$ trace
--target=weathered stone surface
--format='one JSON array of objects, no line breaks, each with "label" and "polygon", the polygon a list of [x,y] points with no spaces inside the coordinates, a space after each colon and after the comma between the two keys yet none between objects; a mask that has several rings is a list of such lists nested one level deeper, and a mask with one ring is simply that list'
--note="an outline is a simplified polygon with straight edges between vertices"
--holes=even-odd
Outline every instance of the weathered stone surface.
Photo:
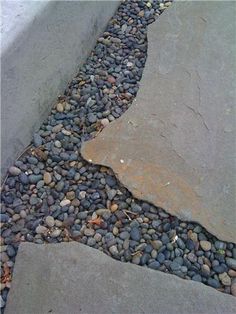
[{"label": "weathered stone surface", "polygon": [[84,145],[82,151],[83,156],[94,163],[106,165],[112,168],[120,180],[136,197],[150,201],[182,219],[197,221],[218,237],[227,241],[236,242],[235,181],[235,117],[234,113],[236,80],[235,75],[236,71],[235,6],[233,2],[198,2],[176,2],[148,29],[148,57],[141,84],[136,100],[122,118],[108,125],[98,137]]},{"label": "weathered stone surface", "polygon": [[92,248],[75,242],[45,245],[37,245],[29,243],[21,244],[16,260],[14,271],[12,287],[10,291],[5,314],[15,313],[20,314],[44,314],[53,313],[62,314],[66,313],[75,314],[79,313],[83,314],[130,313],[154,313],[158,314],[169,313],[181,313],[186,314],[195,313],[224,313],[231,314],[235,312],[236,301],[234,297],[221,293],[200,283],[181,279],[177,277],[127,263],[121,263]]}]

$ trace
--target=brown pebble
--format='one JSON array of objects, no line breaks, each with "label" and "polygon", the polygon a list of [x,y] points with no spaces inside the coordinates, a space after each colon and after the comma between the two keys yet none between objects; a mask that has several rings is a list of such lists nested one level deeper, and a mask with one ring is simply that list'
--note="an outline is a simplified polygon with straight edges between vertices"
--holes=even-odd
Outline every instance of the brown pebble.
[{"label": "brown pebble", "polygon": [[115,84],[116,80],[113,76],[108,76],[107,81],[112,84]]},{"label": "brown pebble", "polygon": [[232,285],[231,284],[231,279],[226,272],[219,274],[219,278],[223,285],[228,286]]},{"label": "brown pebble", "polygon": [[59,124],[57,125],[52,128],[52,132],[55,133],[56,133],[60,132],[63,126],[62,124]]},{"label": "brown pebble", "polygon": [[191,230],[188,231],[188,236],[192,241],[197,242],[198,241],[198,237],[196,233]]},{"label": "brown pebble", "polygon": [[44,181],[44,183],[48,185],[49,184],[51,183],[52,179],[51,174],[49,172],[45,172],[43,177]]},{"label": "brown pebble", "polygon": [[63,112],[64,111],[64,107],[62,103],[58,103],[56,106],[57,111],[59,112]]},{"label": "brown pebble", "polygon": [[111,211],[112,213],[116,211],[118,209],[118,205],[116,204],[112,204],[111,207]]},{"label": "brown pebble", "polygon": [[236,279],[235,277],[232,281],[231,288],[231,294],[236,297]]},{"label": "brown pebble", "polygon": [[3,261],[3,263],[8,261],[9,259],[8,254],[7,256],[6,252],[1,252],[0,255],[0,259],[2,263]]},{"label": "brown pebble", "polygon": [[18,214],[14,214],[12,217],[12,219],[14,222],[20,219],[22,217]]},{"label": "brown pebble", "polygon": [[118,235],[119,231],[117,227],[115,225],[113,228],[113,233],[115,236]]},{"label": "brown pebble", "polygon": [[144,10],[141,10],[138,14],[139,17],[143,17],[144,15]]},{"label": "brown pebble", "polygon": [[66,193],[66,197],[67,199],[72,201],[75,197],[75,192],[74,191],[70,191]]},{"label": "brown pebble", "polygon": [[231,269],[228,271],[229,276],[234,277],[236,277],[236,271]]},{"label": "brown pebble", "polygon": [[80,201],[79,200],[75,198],[74,200],[73,198],[72,205],[73,206],[78,207],[80,205]]},{"label": "brown pebble", "polygon": [[205,251],[209,251],[211,248],[211,243],[208,241],[202,240],[201,242],[200,240],[200,245],[203,250]]}]

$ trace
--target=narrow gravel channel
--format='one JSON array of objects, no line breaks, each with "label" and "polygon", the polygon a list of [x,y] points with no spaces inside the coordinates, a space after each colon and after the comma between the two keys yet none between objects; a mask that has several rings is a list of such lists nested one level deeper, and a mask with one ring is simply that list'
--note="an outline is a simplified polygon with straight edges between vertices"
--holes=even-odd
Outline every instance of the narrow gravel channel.
[{"label": "narrow gravel channel", "polygon": [[137,93],[147,55],[147,26],[154,21],[171,2],[127,0],[121,3],[117,12],[110,21],[102,37],[98,39],[97,44],[78,74],[69,85],[63,96],[60,96],[50,115],[33,138],[32,144],[9,170],[8,176],[2,189],[1,220],[1,307],[3,312],[11,283],[11,279],[18,246],[21,241],[27,241],[39,244],[77,241],[98,249],[118,260],[131,263],[174,274],[182,278],[198,281],[229,294],[236,295],[236,245],[220,241],[198,224],[185,222],[148,203],[134,199],[127,189],[118,182],[110,169],[88,163],[82,159],[80,153],[81,143],[95,136],[112,121],[120,117],[130,106]]}]

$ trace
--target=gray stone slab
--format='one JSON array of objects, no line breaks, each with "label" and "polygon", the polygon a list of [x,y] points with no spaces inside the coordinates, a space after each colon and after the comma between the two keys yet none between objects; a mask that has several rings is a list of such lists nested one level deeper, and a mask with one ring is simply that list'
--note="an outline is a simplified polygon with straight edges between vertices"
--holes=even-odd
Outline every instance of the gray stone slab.
[{"label": "gray stone slab", "polygon": [[110,125],[92,141],[85,143],[82,150],[83,156],[94,163],[106,165],[112,168],[120,180],[136,197],[147,200],[184,220],[194,221],[198,222],[219,238],[236,243],[236,206],[235,181],[236,175],[235,148],[236,58],[236,38],[235,34],[236,24],[236,4],[231,2],[194,1],[196,2],[176,2],[148,29],[148,57],[137,97],[128,111],[119,119]]},{"label": "gray stone slab", "polygon": [[46,314],[50,313],[63,314],[93,314],[128,313],[132,314],[151,313],[161,314],[180,313],[185,314],[197,313],[220,314],[225,313],[230,314],[235,313],[236,303],[236,298],[217,291],[200,283],[184,280],[172,275],[166,274],[146,268],[116,261],[99,251],[75,242],[68,243],[39,245],[27,243],[21,244],[16,260],[14,271],[12,288],[10,290],[5,314]]}]

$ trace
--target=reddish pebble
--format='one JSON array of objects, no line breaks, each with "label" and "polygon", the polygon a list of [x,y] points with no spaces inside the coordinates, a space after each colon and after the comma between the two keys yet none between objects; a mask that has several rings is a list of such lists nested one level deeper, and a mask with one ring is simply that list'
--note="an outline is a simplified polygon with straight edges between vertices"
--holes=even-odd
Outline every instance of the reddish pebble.
[{"label": "reddish pebble", "polygon": [[116,79],[112,76],[108,76],[108,79],[107,79],[109,83],[114,84],[116,83]]}]

